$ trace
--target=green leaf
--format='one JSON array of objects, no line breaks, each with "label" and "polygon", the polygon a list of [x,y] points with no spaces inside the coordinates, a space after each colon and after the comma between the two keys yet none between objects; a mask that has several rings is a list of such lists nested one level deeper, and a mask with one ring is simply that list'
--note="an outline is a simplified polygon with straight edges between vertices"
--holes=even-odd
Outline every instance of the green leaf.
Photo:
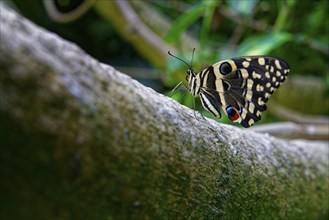
[{"label": "green leaf", "polygon": [[213,17],[218,1],[212,0],[204,0],[204,2],[206,6],[204,12],[204,17],[202,23],[200,34],[200,42],[201,48],[203,48],[208,40],[209,36],[209,34]]},{"label": "green leaf", "polygon": [[181,33],[187,30],[189,26],[202,16],[207,5],[204,3],[200,3],[190,9],[182,15],[173,23],[172,27],[168,32],[165,38],[165,39],[168,43],[172,43],[176,41],[180,38]]},{"label": "green leaf", "polygon": [[257,55],[265,55],[269,54],[269,52],[280,46],[284,43],[293,39],[292,35],[287,33],[279,32],[275,32],[277,33],[273,33],[259,36],[252,36],[243,41],[239,47],[238,52],[238,54],[242,56]]}]

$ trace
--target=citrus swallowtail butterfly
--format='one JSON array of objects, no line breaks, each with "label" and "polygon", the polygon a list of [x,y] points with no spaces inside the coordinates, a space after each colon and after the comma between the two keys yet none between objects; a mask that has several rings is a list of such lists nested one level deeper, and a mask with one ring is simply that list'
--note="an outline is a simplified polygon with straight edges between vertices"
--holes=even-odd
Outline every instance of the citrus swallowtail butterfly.
[{"label": "citrus swallowtail butterfly", "polygon": [[203,107],[217,118],[221,118],[220,107],[231,121],[239,123],[244,127],[249,127],[261,119],[262,112],[266,110],[266,103],[275,90],[284,82],[289,72],[289,65],[284,61],[277,58],[265,56],[251,56],[241,57],[220,61],[203,70],[198,74],[193,70],[191,66],[181,59],[168,52],[168,54],[182,61],[189,67],[187,73],[188,89],[194,97],[200,97],[201,101]]}]

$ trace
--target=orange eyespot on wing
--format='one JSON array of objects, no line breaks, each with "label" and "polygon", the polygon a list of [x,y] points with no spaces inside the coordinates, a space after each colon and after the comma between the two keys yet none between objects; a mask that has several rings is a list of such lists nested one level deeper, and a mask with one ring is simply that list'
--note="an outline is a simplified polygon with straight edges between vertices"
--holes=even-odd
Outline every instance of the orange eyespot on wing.
[{"label": "orange eyespot on wing", "polygon": [[240,116],[237,110],[234,108],[230,106],[226,108],[226,111],[228,116],[233,122],[237,121],[240,117]]}]

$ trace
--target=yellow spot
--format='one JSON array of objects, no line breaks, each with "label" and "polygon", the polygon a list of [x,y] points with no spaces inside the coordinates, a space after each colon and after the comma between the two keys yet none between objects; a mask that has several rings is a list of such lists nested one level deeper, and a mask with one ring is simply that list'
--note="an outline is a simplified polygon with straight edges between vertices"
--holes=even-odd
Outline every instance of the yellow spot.
[{"label": "yellow spot", "polygon": [[278,70],[276,73],[276,77],[277,75],[279,77],[281,74],[280,70],[279,72]]},{"label": "yellow spot", "polygon": [[283,75],[279,78],[282,80],[285,78]]},{"label": "yellow spot", "polygon": [[275,64],[278,69],[282,69],[282,68],[280,64],[279,60],[275,60]]},{"label": "yellow spot", "polygon": [[269,72],[266,72],[265,75],[267,78],[270,78],[270,76]]},{"label": "yellow spot", "polygon": [[247,61],[251,61],[253,59],[249,58],[244,59]]},{"label": "yellow spot", "polygon": [[278,81],[274,84],[277,86],[280,84]]},{"label": "yellow spot", "polygon": [[270,90],[272,92],[276,89],[273,87],[271,87]]},{"label": "yellow spot", "polygon": [[274,67],[272,66],[271,65],[270,72],[274,72]]},{"label": "yellow spot", "polygon": [[247,89],[251,90],[253,86],[253,82],[254,83],[251,79],[248,79],[247,82]]},{"label": "yellow spot", "polygon": [[249,106],[249,110],[252,114],[254,112],[255,106],[252,102],[250,102]]},{"label": "yellow spot", "polygon": [[261,116],[261,112],[258,110],[257,109],[256,116],[260,117]]},{"label": "yellow spot", "polygon": [[260,92],[264,90],[264,87],[263,86],[258,84],[256,88],[257,91]]},{"label": "yellow spot", "polygon": [[[258,103],[261,107],[262,106],[265,104],[262,100],[260,96],[258,99]],[[266,98],[266,94],[268,94],[267,92],[265,95]]]},{"label": "yellow spot", "polygon": [[252,97],[252,92],[251,91],[247,91],[246,98],[247,100],[251,101]]},{"label": "yellow spot", "polygon": [[267,84],[266,82],[266,86],[268,89],[271,85],[272,84],[268,82]]},{"label": "yellow spot", "polygon": [[265,59],[263,58],[259,58],[258,61],[259,64],[261,65],[265,65]]},{"label": "yellow spot", "polygon": [[269,70],[269,65],[267,65],[265,66],[266,70]]},{"label": "yellow spot", "polygon": [[[266,93],[265,94],[265,98],[269,98],[271,95],[272,94]],[[272,87],[270,90],[272,90],[274,88]]]},{"label": "yellow spot", "polygon": [[250,126],[254,124],[254,120],[252,119],[250,119],[248,123]]},{"label": "yellow spot", "polygon": [[249,62],[245,61],[242,63],[243,67],[247,68],[248,66],[249,68]]},{"label": "yellow spot", "polygon": [[252,77],[255,79],[261,79],[261,75],[257,73],[254,71],[253,70]]},{"label": "yellow spot", "polygon": [[276,79],[273,75],[272,80],[273,83],[274,81],[275,83]]}]

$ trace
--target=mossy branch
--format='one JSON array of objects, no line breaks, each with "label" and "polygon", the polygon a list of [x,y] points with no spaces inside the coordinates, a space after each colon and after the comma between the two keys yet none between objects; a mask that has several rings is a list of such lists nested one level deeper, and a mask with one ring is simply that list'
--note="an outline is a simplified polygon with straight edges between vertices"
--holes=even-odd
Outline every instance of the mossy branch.
[{"label": "mossy branch", "polygon": [[1,97],[0,102],[1,176],[0,180],[1,204],[1,218],[6,219],[166,219],[242,219],[246,218],[267,219],[326,219],[328,215],[328,143],[305,141],[287,141],[221,124],[211,120],[195,120],[192,111],[172,100],[157,93],[111,67],[100,63],[86,54],[76,46],[38,27],[0,4],[0,33]]}]

